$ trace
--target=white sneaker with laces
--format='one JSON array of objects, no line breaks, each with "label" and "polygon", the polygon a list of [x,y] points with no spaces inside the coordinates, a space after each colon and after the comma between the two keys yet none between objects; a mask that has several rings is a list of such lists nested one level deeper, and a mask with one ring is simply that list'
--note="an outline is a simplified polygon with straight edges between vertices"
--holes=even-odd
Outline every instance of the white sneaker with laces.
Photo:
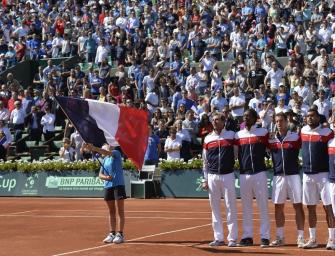
[{"label": "white sneaker with laces", "polygon": [[303,247],[305,243],[304,238],[302,237],[298,237],[297,240],[297,244],[298,248],[303,248]]},{"label": "white sneaker with laces", "polygon": [[224,246],[225,242],[224,244],[224,241],[215,240],[211,242],[210,241],[209,246],[213,247],[220,246]]},{"label": "white sneaker with laces", "polygon": [[105,239],[102,241],[105,243],[112,243],[115,237],[115,235],[111,233],[109,233]]},{"label": "white sneaker with laces", "polygon": [[113,243],[118,244],[125,242],[124,241],[124,236],[122,234],[118,233],[114,236],[116,237],[113,239]]},{"label": "white sneaker with laces", "polygon": [[230,241],[229,241],[227,246],[230,247],[236,247],[237,245],[236,241],[232,241],[234,240]]},{"label": "white sneaker with laces", "polygon": [[335,250],[335,239],[328,239],[328,241],[326,247],[327,250]]},{"label": "white sneaker with laces", "polygon": [[273,240],[270,245],[271,247],[275,247],[284,246],[285,245],[284,238],[277,237],[274,241]]},{"label": "white sneaker with laces", "polygon": [[309,249],[318,247],[318,245],[315,239],[311,239],[311,237],[303,246],[304,249]]}]

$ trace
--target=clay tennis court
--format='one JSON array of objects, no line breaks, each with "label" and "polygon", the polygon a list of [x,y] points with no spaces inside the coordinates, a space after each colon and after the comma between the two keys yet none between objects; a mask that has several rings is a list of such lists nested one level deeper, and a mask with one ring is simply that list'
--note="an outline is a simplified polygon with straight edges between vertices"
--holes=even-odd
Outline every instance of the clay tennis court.
[{"label": "clay tennis court", "polygon": [[[227,255],[335,255],[334,251],[324,250],[328,234],[324,213],[321,206],[318,206],[318,216],[317,237],[320,248],[309,250],[298,249],[295,244],[296,234],[293,210],[290,204],[286,206],[286,225],[285,230],[287,246],[276,248],[259,248],[259,216],[255,207],[255,227],[254,246],[233,248],[223,247],[212,248],[207,245],[212,240],[211,215],[208,200],[204,199],[160,199],[146,200],[126,199],[126,224],[125,233],[126,243],[119,245],[105,244],[101,242],[109,230],[107,213],[104,203],[101,199],[65,199],[43,198],[0,198],[0,255],[30,256],[43,255],[71,255],[75,256],[84,255],[120,255],[124,256],[137,255],[186,255],[190,256],[197,255],[213,255],[217,253],[223,253]],[[272,238],[275,238],[274,207],[270,202],[271,224]],[[239,234],[241,234],[242,219],[241,202],[238,200],[239,217]],[[305,237],[309,236],[306,222],[305,231]],[[227,231],[225,226],[225,236]]]}]

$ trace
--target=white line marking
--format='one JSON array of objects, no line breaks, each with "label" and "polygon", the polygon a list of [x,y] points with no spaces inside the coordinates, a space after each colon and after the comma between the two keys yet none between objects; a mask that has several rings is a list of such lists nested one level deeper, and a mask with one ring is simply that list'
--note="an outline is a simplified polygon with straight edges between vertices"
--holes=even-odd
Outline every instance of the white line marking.
[{"label": "white line marking", "polygon": [[[286,247],[284,246],[280,248],[276,247],[261,248],[257,248],[257,244],[252,247],[229,247],[229,251],[230,250],[241,250],[241,253],[246,253],[246,251],[253,250],[258,250],[256,251],[263,250],[269,250],[288,251],[292,251],[311,252],[325,252],[334,253],[333,251],[329,250],[325,250],[324,248],[316,249],[310,249],[306,250],[297,248]],[[198,241],[200,242],[197,244],[178,244],[171,242],[172,243],[148,242],[135,242],[137,243],[131,242],[126,242],[127,245],[136,245],[157,246],[162,246],[179,247],[183,247],[204,248],[208,248],[209,246],[202,241]],[[219,247],[217,248],[223,249],[222,252],[223,253],[225,252],[224,249],[228,249],[228,247],[223,246],[225,247]]]},{"label": "white line marking", "polygon": [[[147,238],[154,237],[167,234],[175,233],[179,232],[186,231],[203,227],[211,225],[212,224],[205,224],[203,225],[195,226],[187,228],[175,230],[149,235],[128,240],[127,241],[131,242]],[[73,251],[52,255],[55,256],[61,256],[66,255],[83,252],[97,249],[102,248],[109,246],[111,246],[111,244],[106,244],[108,245],[103,245],[84,249]]]},{"label": "white line marking", "polygon": [[[13,216],[25,213],[30,213],[35,211],[37,210],[29,210],[25,211],[11,213],[7,213],[3,215],[15,215]],[[4,216],[2,215],[0,215],[0,216]]]},{"label": "white line marking", "polygon": [[[107,214],[106,216],[98,215],[89,215],[85,216],[81,215],[14,215],[8,214],[10,215],[0,215],[0,217],[21,217],[50,218],[108,218]],[[185,218],[181,217],[170,217],[150,216],[129,216],[131,217],[126,217],[126,219],[153,219],[174,220],[211,220],[211,218],[210,217],[206,218],[186,217]],[[290,222],[295,222],[295,219],[285,219],[285,221]],[[319,220],[316,222],[321,223],[325,223],[327,222],[323,220]],[[259,221],[261,220],[257,218],[253,218],[254,221]],[[242,218],[238,218],[239,222],[240,221],[244,220]],[[270,220],[270,222],[275,222],[275,220]],[[227,221],[223,221],[224,223]],[[223,218],[225,218],[224,215]]]}]

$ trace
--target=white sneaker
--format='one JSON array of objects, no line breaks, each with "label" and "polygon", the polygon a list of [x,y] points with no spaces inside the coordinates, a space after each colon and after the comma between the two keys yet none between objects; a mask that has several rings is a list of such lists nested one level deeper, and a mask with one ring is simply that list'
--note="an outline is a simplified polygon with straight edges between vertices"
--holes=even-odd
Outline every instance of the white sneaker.
[{"label": "white sneaker", "polygon": [[285,245],[284,238],[277,237],[275,240],[270,243],[271,248],[272,247],[276,247],[283,246]]},{"label": "white sneaker", "polygon": [[311,237],[303,246],[304,249],[309,249],[318,247],[318,245],[315,239],[311,239]]},{"label": "white sneaker", "polygon": [[237,245],[236,241],[232,241],[234,240],[230,241],[229,241],[227,246],[230,247],[236,247]]},{"label": "white sneaker", "polygon": [[328,241],[326,247],[327,250],[335,250],[335,239],[328,239]]},{"label": "white sneaker", "polygon": [[124,236],[122,234],[118,233],[114,236],[116,237],[113,239],[113,243],[118,244],[125,242],[124,241]]},{"label": "white sneaker", "polygon": [[305,243],[304,238],[300,236],[300,237],[297,238],[297,244],[298,248],[303,248],[303,247]]},{"label": "white sneaker", "polygon": [[111,233],[109,233],[105,239],[102,241],[105,243],[112,243],[115,237],[116,236]]}]

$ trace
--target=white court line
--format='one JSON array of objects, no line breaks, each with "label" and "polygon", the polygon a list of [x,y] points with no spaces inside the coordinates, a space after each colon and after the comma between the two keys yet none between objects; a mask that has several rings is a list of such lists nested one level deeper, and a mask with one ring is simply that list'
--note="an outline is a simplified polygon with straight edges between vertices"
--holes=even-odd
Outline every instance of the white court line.
[{"label": "white court line", "polygon": [[7,213],[2,215],[2,213],[0,216],[15,215],[13,216],[25,213],[30,213],[35,211],[37,210],[28,210],[26,211],[17,212],[11,213]]},{"label": "white court line", "polygon": [[[50,218],[106,218],[109,216],[105,215],[103,216],[101,215],[89,215],[85,216],[81,215],[0,215],[0,217],[21,217]],[[169,217],[149,216],[133,216],[129,217],[126,217],[126,219],[153,219],[174,220],[211,220],[211,218],[210,217],[206,218],[186,217],[185,218],[181,217]],[[295,222],[295,219],[285,219],[285,221],[290,222]],[[326,223],[326,221],[320,220],[318,220],[318,223]],[[255,221],[259,221],[262,219],[254,218],[252,219]],[[241,218],[236,219],[240,221],[244,220]],[[270,220],[270,222],[275,222],[275,220]],[[223,221],[224,223],[227,221]]]},{"label": "white court line", "polygon": [[[125,213],[164,213],[183,214],[211,214],[211,212],[210,211],[206,212],[193,212],[195,211],[189,212],[170,211],[125,211]],[[38,210],[40,212],[46,211],[59,212],[106,212],[106,210]],[[285,216],[295,216],[295,213],[285,213]],[[325,214],[321,213],[319,213],[318,216],[325,216]],[[276,213],[274,212],[269,212],[269,215],[273,215]],[[258,212],[252,212],[256,215],[258,215],[260,213]],[[243,215],[243,213],[241,212],[236,213],[239,215]],[[225,211],[223,210],[222,212],[224,213]],[[33,210],[36,211],[38,211],[37,210]]]},{"label": "white court line", "polygon": [[[298,251],[307,253],[310,252],[322,252],[334,253],[333,251],[329,250],[325,250],[324,248],[316,249],[310,249],[306,250],[297,248],[291,248],[285,247],[285,246],[280,248],[276,247],[262,248],[257,248],[257,245],[254,245],[254,247],[251,246],[247,247],[229,247],[229,250],[242,250],[244,251],[240,253],[247,253],[247,251],[258,250],[256,251],[263,250],[269,250],[274,251],[272,250],[285,251]],[[145,242],[134,243],[132,242],[126,242],[127,245],[136,245],[157,246],[162,246],[177,247],[181,247],[202,248],[207,248],[210,246],[203,244],[198,244],[200,245],[194,244],[183,244],[169,243],[165,243],[153,242],[155,243]],[[227,245],[222,247],[217,247],[223,249],[221,253],[225,253],[224,248],[228,249]]]},{"label": "white court line", "polygon": [[[154,237],[167,234],[175,233],[179,232],[186,231],[203,227],[211,225],[212,224],[205,224],[203,225],[195,226],[187,228],[175,230],[149,235],[128,240],[126,240],[130,242],[140,240],[142,239]],[[108,245],[104,245],[93,247],[87,248],[79,250],[72,251],[59,254],[51,255],[54,256],[60,256],[83,252],[98,249],[103,248],[109,246],[111,246],[111,244],[106,244]]]}]

